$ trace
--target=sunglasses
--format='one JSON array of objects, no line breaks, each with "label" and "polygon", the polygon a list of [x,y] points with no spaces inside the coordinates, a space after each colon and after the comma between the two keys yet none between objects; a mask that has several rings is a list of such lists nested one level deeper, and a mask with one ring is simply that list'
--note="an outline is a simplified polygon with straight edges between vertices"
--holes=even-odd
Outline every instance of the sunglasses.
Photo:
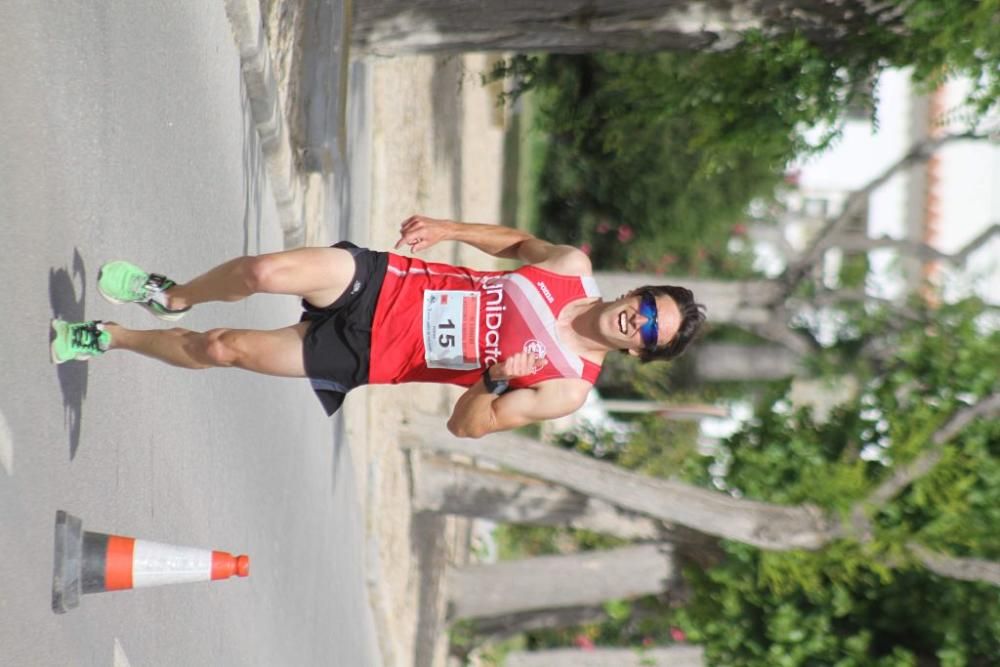
[{"label": "sunglasses", "polygon": [[655,297],[651,292],[643,292],[640,296],[639,313],[647,320],[640,328],[640,334],[644,347],[648,350],[654,350],[657,346],[659,334],[658,327],[658,309]]}]

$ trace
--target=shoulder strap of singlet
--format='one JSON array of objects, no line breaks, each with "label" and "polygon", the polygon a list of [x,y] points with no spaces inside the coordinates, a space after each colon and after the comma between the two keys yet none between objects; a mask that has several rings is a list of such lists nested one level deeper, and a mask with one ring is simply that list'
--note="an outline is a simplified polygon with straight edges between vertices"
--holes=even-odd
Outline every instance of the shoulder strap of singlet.
[{"label": "shoulder strap of singlet", "polygon": [[602,366],[591,361],[581,357],[584,365],[582,376],[582,379],[586,380],[592,385],[596,384],[597,380],[602,368]]},{"label": "shoulder strap of singlet", "polygon": [[560,301],[558,311],[554,311],[554,315],[558,316],[559,312],[566,303],[582,297],[597,298],[601,296],[596,280],[592,275],[578,276],[561,274],[533,265],[526,265],[514,271],[514,273],[520,273],[533,282],[538,279],[553,278],[564,284],[569,283],[579,288],[578,293]]},{"label": "shoulder strap of singlet", "polygon": [[[512,282],[532,305],[534,309],[542,309],[547,313],[547,317],[556,318],[566,304],[580,298],[600,296],[596,281],[592,276],[570,276],[559,274],[534,266],[526,266],[513,272],[510,278]],[[571,351],[560,343],[559,346],[570,366],[563,368],[564,364],[555,365],[561,377],[579,377],[594,385],[602,367]],[[558,290],[559,296],[554,303],[547,303],[541,294],[537,285],[548,278],[551,284],[557,282],[565,288]],[[565,294],[564,289],[570,293]]]}]

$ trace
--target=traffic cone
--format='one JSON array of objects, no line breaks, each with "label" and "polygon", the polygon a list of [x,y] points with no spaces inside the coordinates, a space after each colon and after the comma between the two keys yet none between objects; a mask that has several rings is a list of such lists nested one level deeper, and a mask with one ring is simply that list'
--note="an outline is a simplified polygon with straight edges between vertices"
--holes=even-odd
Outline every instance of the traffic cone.
[{"label": "traffic cone", "polygon": [[80,595],[168,584],[226,579],[234,575],[245,577],[249,575],[249,559],[247,555],[233,556],[231,553],[164,544],[127,537],[82,530],[82,520],[60,509],[56,514],[55,531],[55,556],[53,577],[52,608],[57,613],[63,613],[78,606]]}]

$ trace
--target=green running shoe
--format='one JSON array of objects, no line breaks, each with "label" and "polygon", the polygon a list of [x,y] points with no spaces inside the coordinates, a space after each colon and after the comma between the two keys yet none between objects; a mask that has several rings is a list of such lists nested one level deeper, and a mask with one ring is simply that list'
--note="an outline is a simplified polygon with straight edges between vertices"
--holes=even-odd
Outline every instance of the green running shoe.
[{"label": "green running shoe", "polygon": [[57,318],[51,321],[51,325],[55,333],[55,338],[51,344],[51,358],[54,363],[59,364],[73,360],[84,361],[102,354],[108,349],[111,341],[111,334],[105,330],[101,321],[97,320],[85,322],[71,323]]},{"label": "green running shoe", "polygon": [[119,260],[107,263],[100,268],[98,278],[98,288],[102,296],[111,303],[119,304],[128,303],[138,303],[160,319],[171,321],[180,319],[191,307],[175,311],[164,306],[162,293],[177,283],[162,275],[147,273],[137,266],[128,262]]}]

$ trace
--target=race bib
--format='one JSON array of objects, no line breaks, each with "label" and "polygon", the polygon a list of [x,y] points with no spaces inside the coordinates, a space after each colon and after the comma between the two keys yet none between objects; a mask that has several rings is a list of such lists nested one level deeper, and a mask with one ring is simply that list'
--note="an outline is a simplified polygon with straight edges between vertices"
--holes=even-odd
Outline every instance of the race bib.
[{"label": "race bib", "polygon": [[479,322],[479,291],[426,290],[424,294],[423,315],[423,331],[425,350],[425,361],[428,368],[443,368],[457,370],[472,370],[480,367],[478,334]]}]

